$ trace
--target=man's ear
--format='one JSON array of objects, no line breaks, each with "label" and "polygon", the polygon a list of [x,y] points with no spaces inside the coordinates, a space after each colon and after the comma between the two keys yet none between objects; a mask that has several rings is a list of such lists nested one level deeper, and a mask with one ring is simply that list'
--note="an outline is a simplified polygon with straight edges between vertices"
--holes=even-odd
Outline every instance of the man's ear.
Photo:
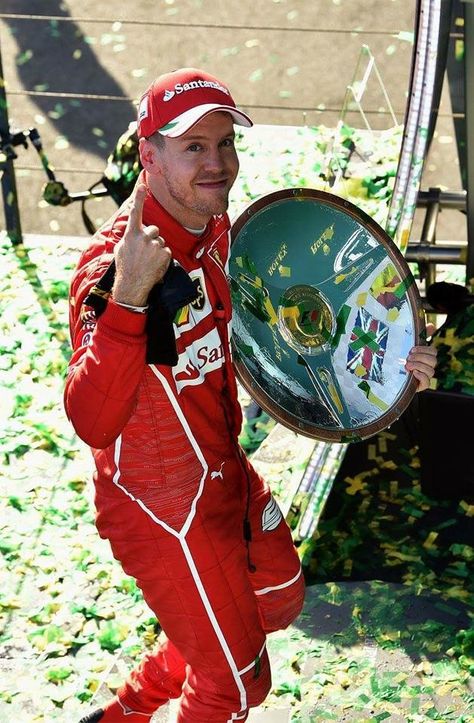
[{"label": "man's ear", "polygon": [[152,173],[158,171],[158,159],[157,148],[149,139],[141,138],[139,142],[139,154],[142,167],[147,171]]}]

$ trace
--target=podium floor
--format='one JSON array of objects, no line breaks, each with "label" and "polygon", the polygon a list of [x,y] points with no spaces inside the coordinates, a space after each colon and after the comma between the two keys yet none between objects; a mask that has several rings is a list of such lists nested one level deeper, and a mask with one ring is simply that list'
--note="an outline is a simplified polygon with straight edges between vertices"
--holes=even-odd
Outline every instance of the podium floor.
[{"label": "podium floor", "polygon": [[[98,537],[93,517],[90,452],[76,438],[62,408],[63,371],[70,352],[67,337],[67,281],[83,239],[65,239],[59,248],[36,236],[15,254],[10,245],[3,246],[2,265],[3,322],[5,347],[2,356],[2,410],[10,420],[0,441],[3,457],[0,505],[2,523],[0,620],[3,634],[0,639],[0,723],[76,723],[83,715],[113,693],[132,663],[123,650],[141,649],[153,634],[149,611],[112,558],[107,544]],[[474,720],[474,683],[455,657],[462,652],[456,635],[472,621],[473,503],[467,499],[453,506],[429,504],[418,488],[419,463],[409,435],[406,440],[392,433],[348,453],[321,524],[308,569],[325,577],[307,588],[306,608],[294,626],[269,638],[269,650],[273,665],[273,690],[264,705],[250,714],[250,723],[312,723],[316,721],[408,721],[451,720],[463,723]],[[259,454],[261,470],[279,495],[297,485],[311,448],[301,437],[297,443],[273,436]],[[347,559],[353,564],[352,580],[327,582],[345,577]],[[161,723],[175,721],[172,709],[160,711]],[[390,444],[401,458],[396,463]]]},{"label": "podium floor", "polygon": [[[459,630],[470,625],[468,611],[458,602],[448,603],[434,595],[415,595],[406,587],[399,584],[371,581],[333,583],[308,587],[305,606],[300,618],[286,631],[275,633],[269,637],[269,650],[273,672],[273,690],[265,704],[250,712],[248,723],[316,723],[353,721],[358,723],[384,720],[397,723],[437,720],[474,721],[474,678],[467,673],[461,674],[452,649]],[[175,723],[176,701],[155,714],[152,723]],[[97,702],[111,695],[105,685],[103,691],[98,691]]]}]

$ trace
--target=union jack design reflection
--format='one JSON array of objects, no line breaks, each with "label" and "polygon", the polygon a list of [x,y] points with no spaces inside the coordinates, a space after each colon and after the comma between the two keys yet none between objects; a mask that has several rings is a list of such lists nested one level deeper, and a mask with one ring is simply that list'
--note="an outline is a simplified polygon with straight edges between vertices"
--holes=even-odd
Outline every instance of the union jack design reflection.
[{"label": "union jack design reflection", "polygon": [[353,330],[350,337],[347,361],[347,369],[361,379],[382,382],[382,371],[388,336],[388,325],[374,318],[366,309],[362,308],[358,311]]}]

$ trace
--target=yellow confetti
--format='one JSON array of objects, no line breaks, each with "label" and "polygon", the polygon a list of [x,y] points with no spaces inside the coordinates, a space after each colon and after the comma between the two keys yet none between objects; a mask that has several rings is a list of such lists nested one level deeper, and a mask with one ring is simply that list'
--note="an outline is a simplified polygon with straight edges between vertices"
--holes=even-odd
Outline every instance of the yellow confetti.
[{"label": "yellow confetti", "polygon": [[356,605],[353,608],[352,613],[352,617],[358,619],[360,619],[362,611],[360,607]]},{"label": "yellow confetti", "polygon": [[322,382],[325,385],[334,404],[339,413],[343,413],[343,404],[340,398],[336,388],[331,378],[327,373],[326,369],[318,369],[318,375]]},{"label": "yellow confetti", "polygon": [[348,488],[346,489],[346,493],[350,495],[354,495],[358,492],[362,491],[364,489],[365,485],[361,474],[357,474],[355,478],[346,477],[344,481],[348,484]]},{"label": "yellow confetti", "polygon": [[22,605],[19,599],[16,595],[12,595],[7,598],[3,598],[1,602],[1,609],[21,609]]},{"label": "yellow confetti", "polygon": [[429,661],[425,660],[424,660],[416,666],[415,669],[416,672],[420,672],[426,675],[431,675],[433,674],[433,670],[432,666]]},{"label": "yellow confetti", "polygon": [[369,388],[369,390],[366,394],[368,400],[373,404],[378,407],[383,411],[384,411],[389,408],[387,407],[389,406],[385,401],[380,398]]},{"label": "yellow confetti", "polygon": [[408,244],[409,237],[411,228],[407,228],[409,229],[404,229],[401,235],[400,240],[400,249],[402,252],[405,251]]},{"label": "yellow confetti", "polygon": [[438,536],[438,533],[434,531],[431,531],[425,541],[423,543],[423,547],[425,547],[425,549],[429,549],[435,546],[434,543]]},{"label": "yellow confetti", "polygon": [[465,588],[461,586],[456,585],[449,588],[445,591],[446,595],[450,598],[461,599],[470,599],[471,593]]},{"label": "yellow confetti", "polygon": [[380,639],[383,641],[388,641],[395,642],[400,640],[401,636],[401,634],[399,630],[395,630],[393,631],[389,631],[380,635]]},{"label": "yellow confetti", "polygon": [[349,272],[340,274],[336,276],[335,281],[336,286],[350,276],[357,272],[358,268],[354,266]]},{"label": "yellow confetti", "polygon": [[444,683],[436,688],[436,695],[438,696],[442,696],[449,695],[453,690],[456,686],[455,684],[451,683]]},{"label": "yellow confetti", "polygon": [[347,673],[345,673],[341,671],[336,671],[335,677],[340,686],[345,689],[349,688],[350,684],[351,684],[351,680]]},{"label": "yellow confetti", "polygon": [[335,583],[327,583],[326,586],[328,587],[330,596],[332,597],[331,601],[333,605],[340,605],[341,601],[339,600],[340,592],[341,592],[339,586]]},{"label": "yellow confetti", "polygon": [[98,690],[101,684],[101,681],[97,679],[90,679],[87,683],[87,689],[94,693]]},{"label": "yellow confetti", "polygon": [[[327,227],[319,237],[318,239],[314,241],[310,248],[313,254],[316,254],[319,249],[324,247],[326,241],[332,240],[334,233],[334,224],[330,225],[332,226]],[[323,250],[326,256],[328,252]]]},{"label": "yellow confetti", "polygon": [[353,560],[349,558],[344,561],[343,570],[343,575],[346,576],[350,576],[352,572],[353,564]]},{"label": "yellow confetti", "polygon": [[264,302],[263,305],[268,314],[269,314],[270,318],[268,323],[271,325],[274,325],[278,323],[278,317],[274,309],[271,301],[269,297],[266,297]]},{"label": "yellow confetti", "polygon": [[474,505],[469,505],[466,501],[462,500],[459,505],[464,511],[467,517],[474,517]]},{"label": "yellow confetti", "polygon": [[376,445],[374,444],[369,444],[368,447],[368,451],[367,456],[369,460],[375,460],[376,456]]},{"label": "yellow confetti", "polygon": [[361,513],[364,513],[368,508],[371,502],[370,497],[366,497],[359,506],[359,509]]},{"label": "yellow confetti", "polygon": [[393,681],[395,684],[399,684],[405,682],[407,678],[407,674],[402,672],[400,672],[400,673],[394,676]]}]

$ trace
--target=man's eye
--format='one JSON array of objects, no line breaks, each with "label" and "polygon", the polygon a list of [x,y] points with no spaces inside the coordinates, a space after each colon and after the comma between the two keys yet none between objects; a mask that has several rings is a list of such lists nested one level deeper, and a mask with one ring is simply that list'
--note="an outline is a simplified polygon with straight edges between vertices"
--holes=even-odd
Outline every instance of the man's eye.
[{"label": "man's eye", "polygon": [[194,143],[188,146],[187,150],[194,152],[199,150],[201,148],[200,144]]},{"label": "man's eye", "polygon": [[228,138],[222,141],[222,146],[227,147],[233,147],[234,145],[234,139],[232,138]]}]

